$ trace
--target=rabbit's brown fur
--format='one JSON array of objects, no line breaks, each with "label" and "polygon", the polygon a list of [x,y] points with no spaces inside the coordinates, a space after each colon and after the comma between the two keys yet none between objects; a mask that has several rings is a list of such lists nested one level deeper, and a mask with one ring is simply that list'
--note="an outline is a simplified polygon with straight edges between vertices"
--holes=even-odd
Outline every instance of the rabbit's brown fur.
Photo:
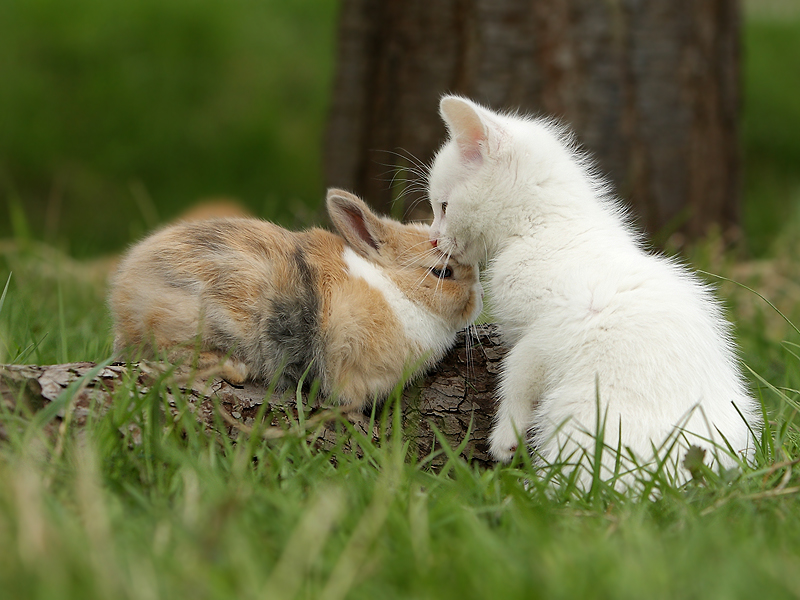
[{"label": "rabbit's brown fur", "polygon": [[[406,377],[434,363],[452,345],[456,331],[474,321],[483,306],[477,268],[448,261],[428,243],[428,226],[408,225],[373,215],[357,197],[339,190],[329,191],[328,208],[335,225],[346,239],[319,228],[295,233],[258,219],[226,219],[181,223],[163,229],[133,247],[125,257],[113,281],[110,302],[115,324],[115,349],[138,348],[151,357],[164,352],[170,360],[186,360],[199,350],[198,368],[219,367],[222,375],[235,381],[250,378],[268,381],[278,375],[280,388],[295,386],[306,372],[307,381],[319,379],[323,394],[337,396],[342,403],[356,408],[388,393]],[[449,270],[453,275],[439,278],[432,269]]]}]

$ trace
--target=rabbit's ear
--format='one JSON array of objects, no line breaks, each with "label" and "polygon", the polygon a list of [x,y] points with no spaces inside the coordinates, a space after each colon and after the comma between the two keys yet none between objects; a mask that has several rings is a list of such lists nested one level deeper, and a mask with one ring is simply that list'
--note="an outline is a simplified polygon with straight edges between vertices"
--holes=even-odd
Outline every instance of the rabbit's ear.
[{"label": "rabbit's ear", "polygon": [[365,257],[378,253],[385,239],[385,227],[381,219],[371,212],[365,203],[358,197],[348,192],[338,189],[330,188],[327,195],[327,208],[334,225],[352,248]]}]

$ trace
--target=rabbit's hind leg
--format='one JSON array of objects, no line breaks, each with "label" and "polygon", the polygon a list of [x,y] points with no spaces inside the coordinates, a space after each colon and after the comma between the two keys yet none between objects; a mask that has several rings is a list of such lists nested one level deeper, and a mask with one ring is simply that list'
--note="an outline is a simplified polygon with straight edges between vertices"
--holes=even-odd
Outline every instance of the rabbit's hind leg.
[{"label": "rabbit's hind leg", "polygon": [[248,379],[250,371],[247,365],[243,362],[233,357],[215,352],[211,351],[205,351],[200,353],[197,362],[197,376],[203,379],[218,378],[222,379],[234,385],[241,384]]},{"label": "rabbit's hind leg", "polygon": [[184,352],[171,352],[168,358],[171,363],[181,362],[191,368],[184,375],[186,379],[200,379],[204,380],[216,378],[222,379],[237,386],[249,378],[250,371],[245,363],[227,354],[212,350],[201,351],[197,353],[190,350],[189,356]]}]

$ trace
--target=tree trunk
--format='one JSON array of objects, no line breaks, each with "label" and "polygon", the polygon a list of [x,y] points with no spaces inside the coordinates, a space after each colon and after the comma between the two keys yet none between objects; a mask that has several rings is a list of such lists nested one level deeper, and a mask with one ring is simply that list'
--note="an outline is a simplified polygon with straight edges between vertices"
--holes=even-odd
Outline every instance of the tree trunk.
[{"label": "tree trunk", "polygon": [[[504,352],[496,326],[477,326],[473,332],[460,332],[456,345],[432,372],[404,391],[401,404],[404,435],[419,456],[428,456],[441,445],[434,431],[439,431],[450,447],[455,448],[463,443],[462,457],[485,466],[491,464],[487,443],[494,407],[496,378]],[[345,418],[364,434],[378,442],[381,436],[377,423],[370,431],[368,415],[348,413],[341,414],[324,406],[321,400],[314,403],[305,415],[305,427],[299,427],[297,399],[273,396],[265,410],[266,422],[257,424],[256,418],[268,392],[265,386],[248,383],[242,386],[234,386],[222,380],[192,380],[187,383],[167,383],[164,389],[170,410],[177,415],[180,404],[175,398],[178,393],[194,405],[193,415],[210,429],[234,439],[257,430],[267,439],[287,435],[302,435],[321,447],[330,447],[341,442],[342,431],[338,419]],[[67,422],[74,427],[83,427],[92,411],[106,410],[115,398],[114,389],[132,384],[123,382],[133,373],[136,378],[136,385],[143,394],[161,378],[159,366],[141,363],[130,368],[118,363],[102,367],[89,362],[48,366],[0,365],[0,399],[5,405],[0,415],[9,415],[17,411],[37,413],[49,407],[57,413],[45,426],[52,435]],[[15,419],[0,420],[0,440],[7,438]],[[447,457],[441,453],[430,462],[434,467],[443,464]],[[188,375],[188,371],[179,369],[173,382]],[[138,432],[131,430],[134,441]]]},{"label": "tree trunk", "polygon": [[[326,144],[326,179],[329,184],[353,189],[386,213],[403,190],[403,181],[390,187],[392,174],[409,166],[408,154],[427,164],[446,135],[437,113],[439,96],[446,92],[460,93],[496,109],[513,109],[556,116],[566,121],[632,207],[642,226],[652,233],[679,230],[693,237],[703,234],[714,223],[727,231],[737,224],[739,213],[739,155],[738,144],[740,12],[737,0],[448,0],[343,0],[339,28],[339,58]],[[410,191],[403,206],[414,219],[425,215],[427,202],[419,190]]]}]

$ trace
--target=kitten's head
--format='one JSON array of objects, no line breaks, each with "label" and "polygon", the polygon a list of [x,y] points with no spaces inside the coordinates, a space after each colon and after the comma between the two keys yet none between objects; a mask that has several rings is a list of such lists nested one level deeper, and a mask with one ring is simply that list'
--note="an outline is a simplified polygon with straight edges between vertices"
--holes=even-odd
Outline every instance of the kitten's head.
[{"label": "kitten's head", "polygon": [[440,102],[440,113],[447,126],[450,137],[436,155],[428,180],[430,199],[434,215],[431,231],[432,240],[442,252],[467,263],[484,262],[525,223],[536,219],[537,203],[531,201],[544,182],[549,181],[558,165],[570,162],[559,160],[569,154],[560,139],[558,129],[549,122],[496,113],[462,97],[445,95]]}]

